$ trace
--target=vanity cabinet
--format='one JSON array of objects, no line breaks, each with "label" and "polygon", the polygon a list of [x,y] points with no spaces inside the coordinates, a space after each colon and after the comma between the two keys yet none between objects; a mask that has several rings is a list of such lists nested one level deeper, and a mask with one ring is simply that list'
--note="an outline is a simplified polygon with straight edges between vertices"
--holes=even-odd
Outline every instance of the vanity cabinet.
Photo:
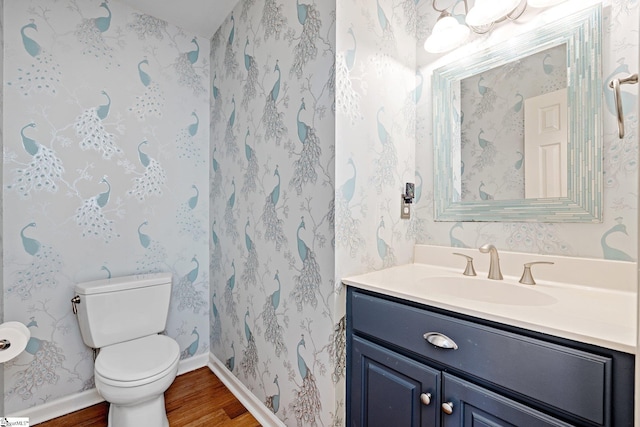
[{"label": "vanity cabinet", "polygon": [[632,355],[482,320],[350,287],[347,302],[347,414],[349,426],[409,426],[413,427],[434,426],[586,426],[617,427],[633,425],[633,394],[634,360]]}]

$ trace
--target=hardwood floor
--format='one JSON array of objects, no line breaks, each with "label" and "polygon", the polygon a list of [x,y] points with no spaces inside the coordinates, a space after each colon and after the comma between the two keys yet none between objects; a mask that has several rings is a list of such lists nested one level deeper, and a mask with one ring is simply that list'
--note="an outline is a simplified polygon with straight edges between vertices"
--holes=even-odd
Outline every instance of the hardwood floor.
[{"label": "hardwood floor", "polygon": [[[174,382],[165,394],[165,405],[169,422],[171,427],[219,426],[226,427],[260,427],[259,423],[211,371],[207,366],[197,370],[178,376]],[[85,409],[39,424],[40,427],[107,427],[108,404],[104,402]]]}]

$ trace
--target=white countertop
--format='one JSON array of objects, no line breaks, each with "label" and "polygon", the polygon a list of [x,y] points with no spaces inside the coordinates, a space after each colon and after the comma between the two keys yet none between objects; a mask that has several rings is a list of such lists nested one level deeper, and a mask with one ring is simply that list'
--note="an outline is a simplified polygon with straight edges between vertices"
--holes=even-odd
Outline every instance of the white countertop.
[{"label": "white countertop", "polygon": [[[460,267],[452,268],[419,263],[409,264],[342,279],[344,284],[480,318],[629,353],[636,354],[637,294],[630,291],[598,287],[556,283],[536,278],[537,284],[533,286],[518,284],[519,277],[505,275],[503,281],[486,280],[486,272],[479,271],[475,278],[462,275],[464,267],[464,261]],[[446,247],[448,253],[461,251]],[[534,255],[530,261],[540,258]]]}]

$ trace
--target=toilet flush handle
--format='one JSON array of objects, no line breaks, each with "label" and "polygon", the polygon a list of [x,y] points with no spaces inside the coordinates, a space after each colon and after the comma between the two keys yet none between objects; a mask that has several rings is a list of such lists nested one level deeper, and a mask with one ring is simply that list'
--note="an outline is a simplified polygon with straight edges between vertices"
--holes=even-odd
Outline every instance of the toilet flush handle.
[{"label": "toilet flush handle", "polygon": [[71,299],[72,307],[73,314],[77,315],[77,303],[78,305],[81,301],[80,296],[76,295]]}]

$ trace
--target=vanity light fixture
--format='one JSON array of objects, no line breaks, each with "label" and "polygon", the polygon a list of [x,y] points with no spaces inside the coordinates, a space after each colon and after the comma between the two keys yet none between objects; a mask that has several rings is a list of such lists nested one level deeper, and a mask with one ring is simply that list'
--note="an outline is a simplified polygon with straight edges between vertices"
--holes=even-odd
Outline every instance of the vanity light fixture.
[{"label": "vanity light fixture", "polygon": [[[447,8],[441,9],[436,6],[437,0],[432,0],[432,8],[440,14],[431,34],[424,43],[425,50],[432,53],[443,53],[454,49],[460,46],[465,42],[472,31],[478,34],[485,34],[493,28],[494,24],[507,20],[517,20],[524,12],[527,6],[538,8],[544,8],[558,4],[566,0],[475,0],[473,7],[469,8],[467,0],[462,0],[464,7],[464,15],[460,14],[456,15],[454,10],[459,1],[454,4],[450,13]],[[458,18],[464,17],[464,25]]]}]

